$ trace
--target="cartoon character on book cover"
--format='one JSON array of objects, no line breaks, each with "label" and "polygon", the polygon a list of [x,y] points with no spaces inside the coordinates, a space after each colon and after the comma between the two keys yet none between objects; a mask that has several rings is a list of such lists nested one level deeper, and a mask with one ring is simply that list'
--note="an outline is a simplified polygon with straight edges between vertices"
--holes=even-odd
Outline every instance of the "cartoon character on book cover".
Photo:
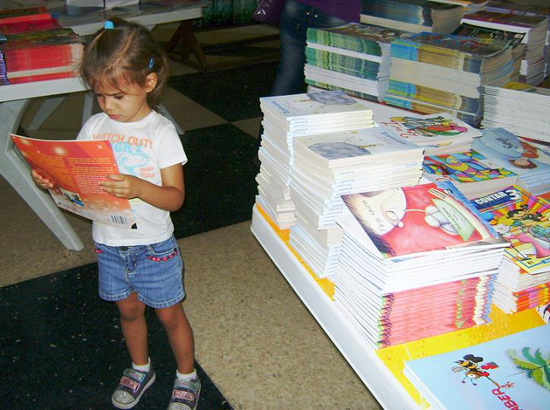
[{"label": "cartoon character on book cover", "polygon": [[524,140],[520,140],[517,136],[509,132],[502,128],[493,128],[484,130],[482,137],[475,139],[472,148],[476,151],[498,163],[516,173],[521,175],[530,170],[535,171],[550,171],[550,153],[540,146],[536,146]]},{"label": "cartoon character on book cover", "polygon": [[[533,195],[517,186],[513,186],[489,196],[478,198],[474,202],[486,220],[495,227],[496,231],[511,243],[510,253],[525,265],[534,267],[547,265],[550,254],[550,204],[542,198]],[[491,205],[491,197],[495,197],[496,205]]]},{"label": "cartoon character on book cover", "polygon": [[449,183],[439,182],[409,187],[396,188],[342,196],[343,201],[380,252],[387,257],[404,255],[462,245],[498,236],[485,222],[477,210]]},{"label": "cartoon character on book cover", "polygon": [[419,380],[430,393],[436,408],[455,409],[492,409],[539,410],[547,409],[550,402],[550,347],[548,342],[550,338],[550,326],[542,325],[537,327],[515,333],[483,343],[453,351],[406,362],[407,376],[409,376],[408,369],[416,376],[411,380],[416,386]]}]

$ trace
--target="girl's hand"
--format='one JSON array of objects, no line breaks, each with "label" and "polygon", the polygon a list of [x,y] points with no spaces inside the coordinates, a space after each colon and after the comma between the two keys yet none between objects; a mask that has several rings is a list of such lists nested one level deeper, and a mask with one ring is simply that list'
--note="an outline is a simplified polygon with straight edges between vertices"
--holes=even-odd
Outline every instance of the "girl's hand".
[{"label": "girl's hand", "polygon": [[147,182],[139,178],[130,175],[122,174],[109,174],[107,177],[108,181],[100,181],[99,183],[102,187],[104,191],[116,197],[129,199],[138,198],[142,195],[143,187]]},{"label": "girl's hand", "polygon": [[49,189],[53,189],[54,187],[54,183],[48,179],[41,176],[36,170],[32,169],[31,172],[31,176],[38,187],[39,187],[46,190]]}]

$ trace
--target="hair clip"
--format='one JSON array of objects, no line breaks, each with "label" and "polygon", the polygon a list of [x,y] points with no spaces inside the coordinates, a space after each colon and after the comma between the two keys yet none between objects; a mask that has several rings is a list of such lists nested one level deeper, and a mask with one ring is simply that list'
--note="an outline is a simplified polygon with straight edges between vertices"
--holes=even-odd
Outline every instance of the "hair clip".
[{"label": "hair clip", "polygon": [[153,68],[154,64],[154,57],[151,57],[150,62],[149,60],[148,68],[151,69]]},{"label": "hair clip", "polygon": [[106,21],[105,21],[104,25],[104,29],[106,30],[110,30],[114,29],[114,25],[112,21],[108,20]]}]

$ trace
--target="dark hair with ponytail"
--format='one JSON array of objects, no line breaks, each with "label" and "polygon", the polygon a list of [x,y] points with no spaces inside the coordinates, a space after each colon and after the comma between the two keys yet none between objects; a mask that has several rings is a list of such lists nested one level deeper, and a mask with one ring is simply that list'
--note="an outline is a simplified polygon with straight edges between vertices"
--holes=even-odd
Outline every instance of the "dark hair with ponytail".
[{"label": "dark hair with ponytail", "polygon": [[147,102],[151,108],[156,109],[159,95],[162,91],[168,77],[169,67],[167,58],[156,42],[147,28],[141,25],[123,20],[119,18],[114,18],[106,23],[106,27],[96,33],[86,46],[80,68],[81,76],[90,87],[95,91],[99,90],[103,87],[109,87],[122,91],[125,85],[136,84],[145,88],[147,76],[151,73],[156,73],[158,78],[156,87],[147,95]]}]

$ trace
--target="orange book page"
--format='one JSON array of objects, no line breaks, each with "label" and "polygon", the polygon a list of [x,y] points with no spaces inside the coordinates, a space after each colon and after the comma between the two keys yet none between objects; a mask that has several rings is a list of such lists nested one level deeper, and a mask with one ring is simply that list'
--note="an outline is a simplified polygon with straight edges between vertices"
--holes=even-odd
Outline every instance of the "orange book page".
[{"label": "orange book page", "polygon": [[106,224],[129,229],[136,223],[128,199],[118,198],[103,191],[99,184],[100,180],[106,180],[107,175],[119,173],[114,154],[110,142],[106,140],[79,141],[39,140],[9,134],[31,167],[54,184],[54,188],[49,191],[57,206],[92,220]]}]

